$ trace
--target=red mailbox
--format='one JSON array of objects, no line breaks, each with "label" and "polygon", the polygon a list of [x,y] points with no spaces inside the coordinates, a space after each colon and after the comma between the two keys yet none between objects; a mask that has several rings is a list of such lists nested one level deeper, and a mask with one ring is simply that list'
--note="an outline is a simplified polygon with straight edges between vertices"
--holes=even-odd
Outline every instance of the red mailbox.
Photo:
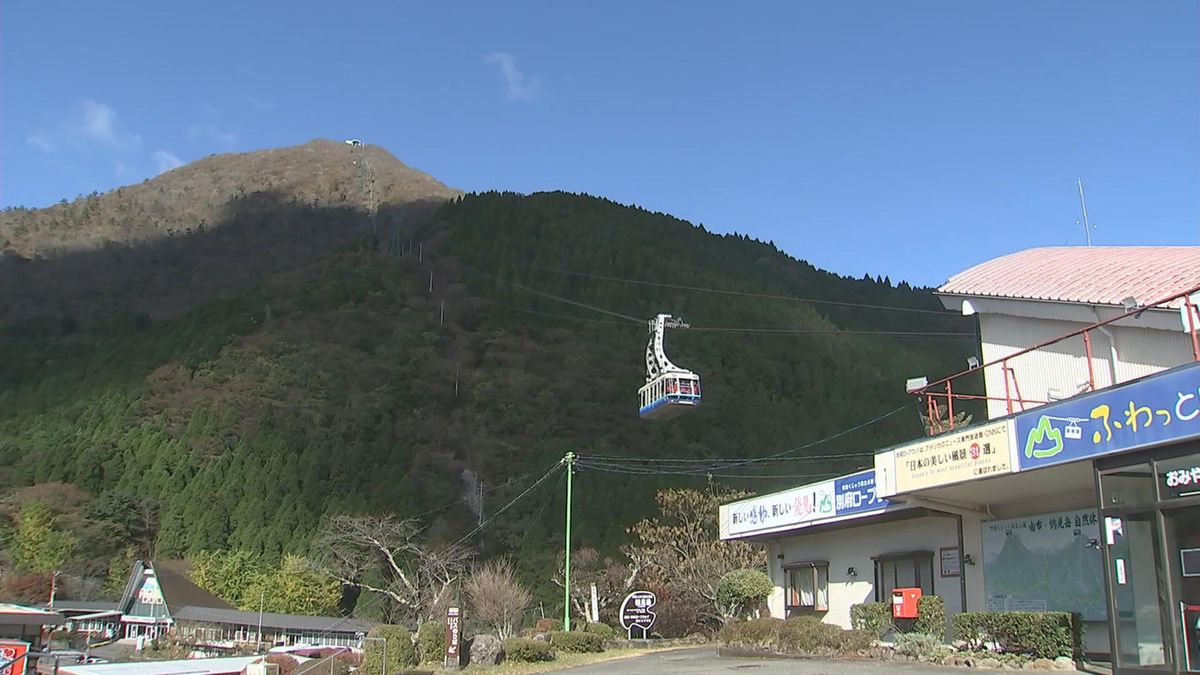
[{"label": "red mailbox", "polygon": [[918,617],[918,602],[922,595],[922,588],[895,588],[892,593],[892,612],[893,618],[902,619],[914,619]]}]

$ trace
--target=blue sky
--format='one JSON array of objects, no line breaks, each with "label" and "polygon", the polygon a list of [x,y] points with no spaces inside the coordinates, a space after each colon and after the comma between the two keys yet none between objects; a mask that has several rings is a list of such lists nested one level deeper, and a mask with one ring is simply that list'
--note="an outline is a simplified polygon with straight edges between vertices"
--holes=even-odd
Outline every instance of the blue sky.
[{"label": "blue sky", "polygon": [[715,230],[747,232],[828,270],[937,284],[971,264],[1030,246],[1084,243],[1075,179],[1083,178],[1097,244],[1200,244],[1200,4],[1183,0],[1135,2],[638,2],[118,2],[7,0],[0,11],[0,204],[37,206],[147,178],[166,168],[211,154],[301,143],[316,137],[361,137],[461,190],[578,190],[677,215]]}]

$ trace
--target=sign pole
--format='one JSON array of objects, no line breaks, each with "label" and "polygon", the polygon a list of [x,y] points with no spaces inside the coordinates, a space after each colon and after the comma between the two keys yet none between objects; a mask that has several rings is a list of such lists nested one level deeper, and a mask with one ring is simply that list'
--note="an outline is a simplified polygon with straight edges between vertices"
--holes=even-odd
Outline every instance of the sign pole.
[{"label": "sign pole", "polygon": [[564,630],[569,632],[571,628],[570,617],[570,591],[571,585],[570,572],[571,550],[571,524],[573,463],[575,459],[575,454],[569,450],[562,459],[566,467],[566,495],[565,518],[564,604]]}]

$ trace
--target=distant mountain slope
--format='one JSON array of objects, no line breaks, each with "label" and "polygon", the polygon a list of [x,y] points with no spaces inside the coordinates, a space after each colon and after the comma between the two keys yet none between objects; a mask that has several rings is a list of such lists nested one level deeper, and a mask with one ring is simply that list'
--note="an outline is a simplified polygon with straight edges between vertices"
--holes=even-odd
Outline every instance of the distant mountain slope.
[{"label": "distant mountain slope", "polygon": [[[36,212],[5,212],[1,229],[12,252],[0,262],[0,491],[63,481],[81,489],[72,507],[120,521],[136,511],[138,527],[88,530],[71,565],[89,571],[130,543],[168,557],[230,546],[271,554],[303,549],[322,517],[343,512],[389,512],[422,517],[430,537],[459,538],[479,520],[474,498],[482,486],[484,515],[508,503],[567,451],[632,457],[755,458],[802,447],[910,402],[910,408],[852,434],[794,453],[796,459],[716,472],[712,480],[768,491],[868,465],[874,449],[922,434],[918,408],[903,391],[905,378],[956,371],[972,348],[971,322],[943,311],[928,290],[830,274],[743,235],[716,235],[673,217],[584,195],[492,193],[462,196],[369,147],[378,213],[368,214],[349,147],[325,141],[288,149],[206,159],[135,187]],[[669,485],[702,485],[707,476],[629,475],[582,471],[575,479],[579,543],[613,551],[626,540],[626,527],[651,510],[654,490]],[[668,336],[671,358],[705,378],[704,405],[673,421],[655,424],[638,419],[636,393],[643,380],[644,321],[659,311],[684,315],[694,327]],[[527,571],[551,568],[560,543],[562,487],[549,481],[471,540],[486,554],[512,552]],[[891,335],[878,332],[954,333],[958,335]]]},{"label": "distant mountain slope", "polygon": [[[408,166],[380,147],[367,145],[357,150],[342,142],[320,139],[298,146],[206,157],[135,185],[126,186],[107,193],[90,195],[43,209],[6,209],[0,213],[0,249],[26,258],[55,256],[64,252],[92,249],[107,243],[140,244],[213,228],[229,220],[229,205],[256,193],[270,193],[282,201],[313,207],[364,209],[370,189],[380,204],[437,203],[460,194],[430,176]],[[374,181],[359,188],[357,158],[365,158]]]},{"label": "distant mountain slope", "polygon": [[[0,326],[42,315],[55,324],[88,325],[117,316],[166,318],[220,295],[259,281],[272,271],[296,267],[335,247],[376,235],[384,241],[459,193],[372,145],[354,149],[341,142],[318,140],[300,146],[207,157],[139,184],[41,209],[7,209],[0,213],[0,288],[21,288],[23,292],[0,294]],[[364,210],[369,201],[379,207],[380,217],[373,222]]]}]

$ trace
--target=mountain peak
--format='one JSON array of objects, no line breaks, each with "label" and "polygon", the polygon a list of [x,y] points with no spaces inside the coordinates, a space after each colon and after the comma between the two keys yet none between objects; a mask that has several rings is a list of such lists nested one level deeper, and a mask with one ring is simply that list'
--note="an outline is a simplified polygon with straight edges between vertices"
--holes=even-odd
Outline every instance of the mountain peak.
[{"label": "mountain peak", "polygon": [[95,248],[111,242],[123,244],[142,243],[178,234],[200,230],[220,222],[228,203],[255,193],[270,193],[281,199],[319,207],[348,207],[362,211],[377,206],[439,203],[462,194],[425,173],[408,166],[382,147],[327,139],[315,139],[301,145],[236,153],[210,155],[138,184],[118,188],[107,193],[90,195],[42,209],[13,209],[0,214],[0,248],[27,258]]}]

